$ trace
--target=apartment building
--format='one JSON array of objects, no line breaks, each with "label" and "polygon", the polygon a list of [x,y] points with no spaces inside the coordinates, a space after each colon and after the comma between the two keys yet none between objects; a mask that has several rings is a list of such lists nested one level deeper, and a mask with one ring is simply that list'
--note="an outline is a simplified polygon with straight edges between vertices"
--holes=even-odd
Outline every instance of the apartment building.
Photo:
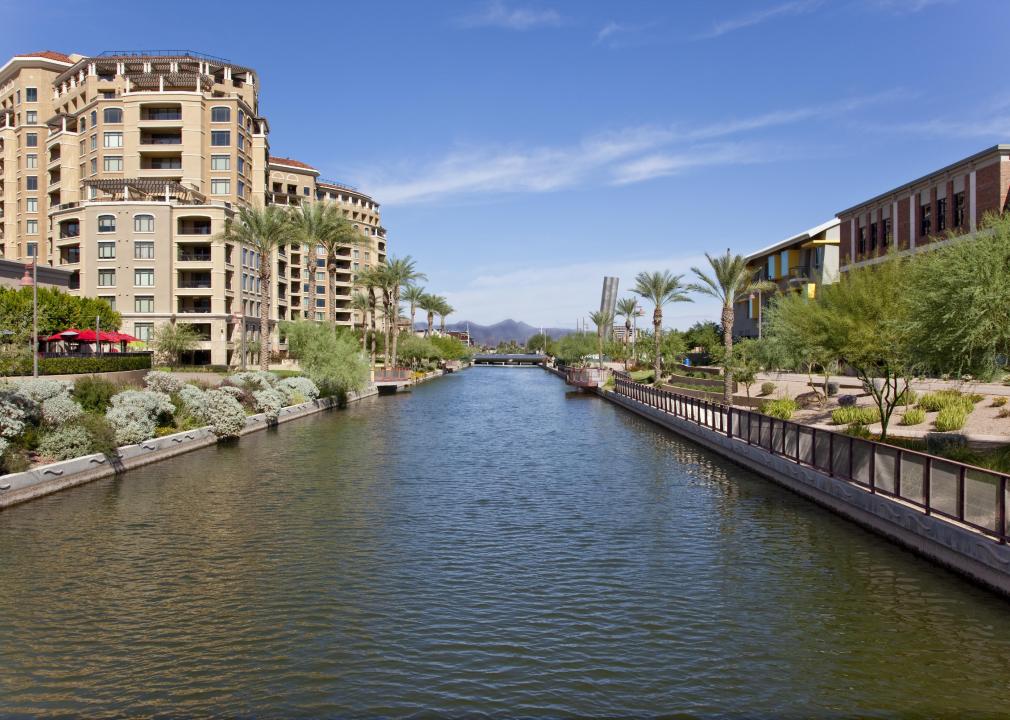
[{"label": "apartment building", "polygon": [[748,255],[745,259],[758,280],[775,283],[775,289],[753,293],[746,299],[736,305],[733,331],[736,337],[761,337],[764,310],[777,293],[798,292],[809,298],[816,298],[819,287],[837,281],[839,273],[840,222],[837,217],[831,220]]},{"label": "apartment building", "polygon": [[349,307],[358,272],[386,261],[386,232],[381,223],[379,204],[369,196],[348,185],[320,178],[318,170],[301,161],[284,157],[270,157],[268,194],[271,202],[284,205],[296,205],[313,202],[334,202],[345,216],[362,235],[360,246],[341,248],[337,261],[337,269],[332,288],[326,266],[326,258],[323,248],[291,247],[286,288],[291,302],[279,308],[279,317],[292,319],[304,317],[323,321],[329,317],[329,303],[334,305],[337,324],[350,327],[361,323],[362,318]]},{"label": "apartment building", "polygon": [[[160,322],[192,323],[202,338],[193,361],[236,365],[243,346],[249,363],[258,349],[262,292],[256,272],[263,261],[273,264],[269,333],[275,350],[282,350],[275,321],[301,317],[324,317],[328,302],[348,303],[351,285],[323,289],[316,314],[305,306],[307,249],[290,247],[265,260],[248,248],[218,238],[241,204],[316,202],[325,188],[314,169],[297,161],[269,157],[269,124],[259,111],[259,79],[253,70],[216,57],[186,51],[108,52],[91,58],[48,51],[15,57],[0,70],[0,256],[21,260],[39,252],[40,262],[71,271],[71,291],[108,300],[123,316],[125,330],[146,341]],[[347,198],[348,216],[369,208],[362,232],[373,238],[377,261],[385,260],[385,234],[378,222],[378,203],[346,187],[337,196]],[[339,315],[340,322],[351,324],[350,312]]]},{"label": "apartment building", "polygon": [[838,213],[841,241],[841,270],[871,264],[895,248],[900,252],[917,252],[975,232],[986,213],[1005,211],[1010,193],[1010,145],[996,145],[864,201]]}]

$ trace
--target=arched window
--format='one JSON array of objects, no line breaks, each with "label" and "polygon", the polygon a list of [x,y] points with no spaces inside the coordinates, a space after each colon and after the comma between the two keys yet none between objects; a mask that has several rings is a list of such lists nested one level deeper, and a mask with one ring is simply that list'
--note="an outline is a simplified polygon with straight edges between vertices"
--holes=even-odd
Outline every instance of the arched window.
[{"label": "arched window", "polygon": [[147,214],[139,214],[134,217],[134,231],[138,233],[149,233],[154,232],[154,216]]},{"label": "arched window", "polygon": [[91,126],[94,127],[97,123],[97,111],[93,110],[91,113]]},{"label": "arched window", "polygon": [[116,231],[116,217],[113,215],[100,215],[98,218],[98,233],[110,233]]},{"label": "arched window", "polygon": [[122,110],[119,108],[106,108],[103,112],[103,121],[107,123],[122,124]]},{"label": "arched window", "polygon": [[229,107],[219,106],[211,108],[211,121],[215,123],[230,122],[231,112]]}]

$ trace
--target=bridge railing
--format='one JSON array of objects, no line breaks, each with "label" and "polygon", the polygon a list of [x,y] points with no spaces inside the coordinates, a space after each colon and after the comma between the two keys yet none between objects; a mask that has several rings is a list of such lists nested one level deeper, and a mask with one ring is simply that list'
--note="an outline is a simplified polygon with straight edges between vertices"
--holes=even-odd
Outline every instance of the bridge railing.
[{"label": "bridge railing", "polygon": [[413,371],[409,368],[389,368],[387,369],[376,369],[374,377],[374,382],[378,383],[383,382],[396,382],[408,380],[412,378]]},{"label": "bridge railing", "polygon": [[964,525],[1002,544],[1006,544],[1010,536],[1007,522],[1008,476],[991,470],[896,446],[778,419],[760,413],[682,395],[635,382],[625,373],[616,372],[614,392],[634,401],[724,435],[730,438],[860,487],[865,490],[900,501],[929,515]]}]

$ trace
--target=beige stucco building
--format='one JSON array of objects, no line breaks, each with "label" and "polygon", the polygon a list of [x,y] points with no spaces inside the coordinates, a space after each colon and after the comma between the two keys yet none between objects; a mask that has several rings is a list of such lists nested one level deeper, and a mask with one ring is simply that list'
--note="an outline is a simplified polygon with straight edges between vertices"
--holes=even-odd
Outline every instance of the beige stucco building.
[{"label": "beige stucco building", "polygon": [[355,320],[348,308],[356,263],[384,262],[386,241],[376,201],[351,188],[321,181],[317,170],[297,161],[270,157],[267,120],[260,115],[258,77],[253,70],[213,57],[187,52],[102,54],[93,58],[48,51],[15,57],[0,70],[0,256],[23,261],[38,251],[42,262],[71,272],[71,290],[108,300],[124,317],[124,329],[144,340],[159,322],[192,323],[202,337],[194,362],[237,364],[244,335],[248,361],[257,349],[263,293],[255,270],[260,260],[250,249],[217,238],[239,205],[336,201],[367,238],[367,248],[346,248],[335,288],[327,287],[325,268],[318,268],[316,309],[307,307],[310,249],[295,246],[274,254],[270,317],[274,349],[282,352],[276,321],[304,317],[323,319],[330,301],[336,304],[339,323],[349,325]]}]

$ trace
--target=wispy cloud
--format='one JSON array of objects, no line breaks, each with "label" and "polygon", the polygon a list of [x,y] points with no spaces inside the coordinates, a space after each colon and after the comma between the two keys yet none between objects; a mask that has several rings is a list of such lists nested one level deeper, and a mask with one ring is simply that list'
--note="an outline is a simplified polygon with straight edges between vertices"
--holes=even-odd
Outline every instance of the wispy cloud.
[{"label": "wispy cloud", "polygon": [[[748,14],[735,17],[716,22],[710,30],[698,36],[698,39],[711,39],[773,20],[781,17],[798,15],[808,13],[816,9],[822,4],[823,0],[795,0],[777,5],[768,7]],[[929,0],[917,0],[921,2]]]},{"label": "wispy cloud", "polygon": [[[626,260],[614,256],[600,261],[559,265],[553,262],[514,268],[504,272],[479,274],[462,287],[447,290],[445,294],[451,305],[462,309],[466,319],[481,323],[492,323],[505,319],[503,311],[515,319],[546,327],[574,327],[577,318],[587,318],[594,300],[598,302],[601,280],[606,275],[619,277],[619,291],[627,295],[636,274],[642,270],[668,269],[677,274],[690,274],[691,265],[704,266],[705,257],[700,255],[649,257]],[[685,329],[699,320],[717,319],[720,309],[717,302],[698,297],[691,303],[675,303],[664,307],[664,326]]]},{"label": "wispy cloud", "polygon": [[932,7],[956,2],[956,0],[870,0],[870,4],[877,9],[902,15],[914,14]]},{"label": "wispy cloud", "polygon": [[470,28],[485,27],[492,27],[518,31],[522,31],[545,27],[552,27],[559,26],[562,22],[562,16],[555,10],[547,8],[510,7],[502,0],[491,0],[474,13],[457,18],[457,24],[462,27]]},{"label": "wispy cloud", "polygon": [[653,22],[632,24],[613,21],[605,23],[597,32],[593,44],[610,48],[620,48],[632,46],[638,46],[654,42],[660,38],[656,32],[649,32],[654,30],[657,24]]},{"label": "wispy cloud", "polygon": [[765,144],[752,138],[734,138],[780,126],[792,125],[815,119],[836,119],[863,106],[905,96],[900,90],[815,105],[776,111],[698,126],[633,127],[591,136],[569,145],[531,147],[494,145],[458,147],[434,161],[405,168],[399,177],[365,177],[360,180],[388,204],[428,202],[485,193],[550,192],[592,183],[603,185],[625,185],[702,168],[737,163],[767,162],[783,156],[781,151],[771,152]]}]

